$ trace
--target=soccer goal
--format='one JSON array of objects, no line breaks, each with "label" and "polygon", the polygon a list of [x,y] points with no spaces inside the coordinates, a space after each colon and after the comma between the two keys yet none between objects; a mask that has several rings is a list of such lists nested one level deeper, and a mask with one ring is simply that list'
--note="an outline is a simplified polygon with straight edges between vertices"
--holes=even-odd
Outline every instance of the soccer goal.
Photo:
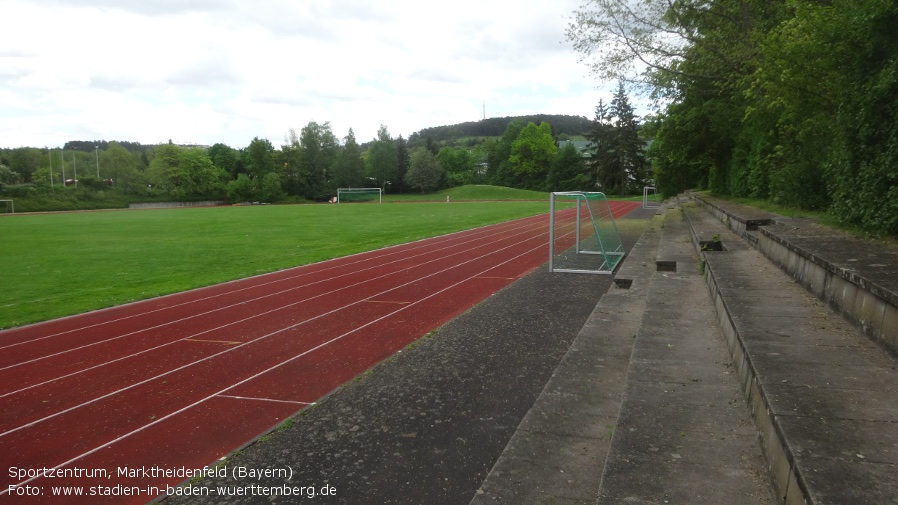
[{"label": "soccer goal", "polygon": [[660,207],[660,200],[655,187],[645,186],[643,194],[643,209],[656,209]]},{"label": "soccer goal", "polygon": [[2,213],[7,213],[14,214],[14,204],[13,200],[9,199],[10,200],[0,200],[0,209],[2,209]]},{"label": "soccer goal", "polygon": [[611,274],[624,257],[625,252],[606,196],[600,192],[553,192],[550,197],[549,243],[550,247],[549,268],[550,272],[562,272],[600,274]]},{"label": "soccer goal", "polygon": [[337,198],[336,203],[355,203],[357,202],[382,203],[382,188],[338,188],[337,193]]}]

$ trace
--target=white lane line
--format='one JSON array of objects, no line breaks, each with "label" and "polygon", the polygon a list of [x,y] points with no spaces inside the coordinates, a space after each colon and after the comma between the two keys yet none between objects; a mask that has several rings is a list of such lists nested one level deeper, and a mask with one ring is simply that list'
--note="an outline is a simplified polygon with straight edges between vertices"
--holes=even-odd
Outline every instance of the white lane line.
[{"label": "white lane line", "polygon": [[[219,352],[134,383],[89,400],[0,433],[0,438],[47,421],[91,404],[137,387],[214,358],[234,351],[277,334],[287,331],[377,297],[461,266],[501,252],[518,245],[522,242],[517,242],[513,244],[487,253],[415,279],[375,294],[364,299],[358,300],[305,320],[269,333]],[[545,237],[531,237],[525,241],[538,240],[542,241]],[[415,302],[397,310],[401,311],[420,302]],[[352,286],[347,286],[333,291],[338,291]],[[505,261],[499,265],[509,262]],[[496,267],[491,267],[488,271]]]},{"label": "white lane line", "polygon": [[[478,273],[431,294],[409,305],[405,305],[396,310],[305,351],[265,370],[244,379],[219,391],[194,402],[164,416],[160,417],[149,423],[111,440],[51,468],[56,469],[64,467],[136,434],[199,405],[213,398],[308,354],[340,340],[353,333],[372,325],[464,283],[478,276],[539,249],[543,249],[545,245],[541,244]],[[39,475],[0,490],[0,497],[10,490],[23,486],[39,478]]]},{"label": "white lane line", "polygon": [[[37,383],[12,391],[0,395],[0,399],[9,396],[53,382],[67,378],[144,354],[169,346],[173,345],[185,339],[194,338],[198,336],[213,332],[260,317],[288,308],[320,298],[324,297],[342,290],[356,287],[366,283],[371,282],[397,274],[411,270],[420,266],[439,261],[450,257],[469,252],[483,246],[479,245],[474,247],[460,251],[402,269],[375,277],[347,286],[345,286],[304,299],[284,306],[280,306],[260,313],[256,313],[251,316],[244,318],[211,328],[205,330],[180,339],[162,344],[111,360],[104,362]],[[248,344],[254,342],[259,339],[255,339],[245,342]],[[522,235],[529,230],[512,235]],[[459,266],[465,264],[464,262],[454,266]],[[209,356],[214,358],[217,354]],[[314,320],[314,318],[302,322]]]},{"label": "white lane line", "polygon": [[[347,256],[299,266],[246,278],[232,280],[218,285],[243,283],[255,278],[278,275],[293,269],[307,269],[333,262],[341,262],[349,258],[359,258],[352,262],[339,264],[274,280],[232,290],[221,293],[117,318],[93,324],[10,344],[0,346],[0,350],[73,333],[144,316],[224,296],[229,296],[243,291],[278,283],[289,281],[302,277],[345,267],[351,265],[373,261],[394,255],[443,243],[452,239],[454,235],[467,233],[476,236],[485,231],[491,226],[503,226],[507,224],[513,227],[523,224],[533,217],[529,217],[497,224],[457,232],[372,251],[367,251]],[[24,328],[51,324],[55,321],[45,321],[30,325]],[[21,327],[0,332],[10,334],[20,331]],[[179,296],[185,294],[183,292],[166,295],[160,298]],[[132,304],[126,304],[104,310],[117,310]],[[151,302],[151,299],[134,302],[134,304]],[[60,319],[68,319],[77,317],[81,315],[72,315]],[[408,249],[404,249],[411,245],[415,245]]]},{"label": "white lane line", "polygon": [[268,398],[250,397],[230,395],[225,395],[217,395],[217,397],[222,398],[226,398],[243,400],[262,401],[267,402],[284,403],[300,405],[307,405],[305,406],[315,405],[315,402],[307,402],[297,401],[283,400]]},{"label": "white lane line", "polygon": [[[2,367],[0,367],[1,371],[47,359],[124,338],[186,321],[203,316],[226,310],[237,306],[246,305],[268,298],[323,283],[328,283],[343,277],[357,274],[364,271],[376,269],[412,258],[423,256],[473,242],[484,237],[478,237],[461,243],[452,244],[434,250],[421,253],[409,257],[405,257],[338,275],[330,278],[296,286],[235,303],[170,321],[153,326],[144,328],[87,344],[82,345]],[[530,230],[525,230],[516,234],[523,234]],[[280,307],[286,308],[293,304]],[[235,292],[251,288],[244,288]],[[490,238],[489,234],[484,238]],[[396,272],[406,271],[404,269]],[[267,283],[259,286],[271,284]],[[149,311],[152,313],[157,311]]]}]

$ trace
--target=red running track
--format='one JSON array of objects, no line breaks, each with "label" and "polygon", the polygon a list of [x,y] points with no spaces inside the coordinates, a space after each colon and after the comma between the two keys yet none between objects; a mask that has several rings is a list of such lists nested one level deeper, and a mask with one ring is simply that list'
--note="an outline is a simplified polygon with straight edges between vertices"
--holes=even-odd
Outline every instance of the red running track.
[{"label": "red running track", "polygon": [[[536,216],[71,317],[0,332],[0,457],[4,467],[0,496],[8,503],[144,503],[190,477],[185,471],[205,468],[324,396],[342,384],[546,262],[548,253],[546,216]],[[611,202],[616,217],[640,205],[632,202]],[[53,497],[54,489],[93,494],[90,498]]]}]

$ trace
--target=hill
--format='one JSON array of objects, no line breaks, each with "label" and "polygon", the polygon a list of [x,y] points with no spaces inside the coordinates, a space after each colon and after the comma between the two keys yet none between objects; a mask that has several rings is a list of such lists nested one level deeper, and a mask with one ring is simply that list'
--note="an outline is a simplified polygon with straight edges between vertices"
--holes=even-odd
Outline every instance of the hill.
[{"label": "hill", "polygon": [[548,122],[551,126],[555,135],[579,136],[584,135],[589,131],[591,120],[582,116],[537,114],[533,115],[511,117],[493,118],[451,125],[426,128],[412,134],[408,138],[409,144],[413,145],[423,142],[428,138],[435,143],[450,143],[464,139],[470,139],[480,137],[496,137],[501,136],[512,121],[518,119],[525,123],[532,122],[537,123]]}]

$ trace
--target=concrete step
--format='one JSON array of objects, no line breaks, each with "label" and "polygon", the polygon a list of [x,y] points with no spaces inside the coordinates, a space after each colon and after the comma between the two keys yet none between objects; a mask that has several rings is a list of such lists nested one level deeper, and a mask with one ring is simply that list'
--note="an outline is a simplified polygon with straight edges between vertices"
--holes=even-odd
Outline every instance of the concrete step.
[{"label": "concrete step", "polygon": [[668,210],[658,256],[676,262],[676,271],[659,270],[654,274],[628,370],[621,411],[605,464],[598,496],[598,504],[640,503],[743,504],[775,503],[765,472],[758,440],[720,329],[715,320],[713,306],[697,263],[687,224],[680,209]]},{"label": "concrete step", "polygon": [[874,341],[898,357],[898,248],[885,242],[857,236],[817,224],[813,219],[787,218],[705,195],[691,194],[691,198],[738,235],[743,237],[773,263],[855,325]]},{"label": "concrete step", "polygon": [[740,244],[740,238],[723,223],[698,207],[686,205],[684,209],[693,230],[694,240],[707,233],[719,234],[723,243],[733,245],[722,252],[702,252],[707,284],[716,306],[716,317],[724,332],[743,395],[748,399],[761,440],[769,474],[780,502],[816,504],[898,503],[898,361],[821,301],[813,296],[756,250]]},{"label": "concrete step", "polygon": [[551,503],[594,505],[598,484],[612,435],[618,424],[621,398],[634,341],[654,272],[662,217],[657,217],[629,253],[617,272],[626,287],[614,287],[604,295],[533,406],[527,414],[472,500],[473,505],[504,503],[517,505]]}]

